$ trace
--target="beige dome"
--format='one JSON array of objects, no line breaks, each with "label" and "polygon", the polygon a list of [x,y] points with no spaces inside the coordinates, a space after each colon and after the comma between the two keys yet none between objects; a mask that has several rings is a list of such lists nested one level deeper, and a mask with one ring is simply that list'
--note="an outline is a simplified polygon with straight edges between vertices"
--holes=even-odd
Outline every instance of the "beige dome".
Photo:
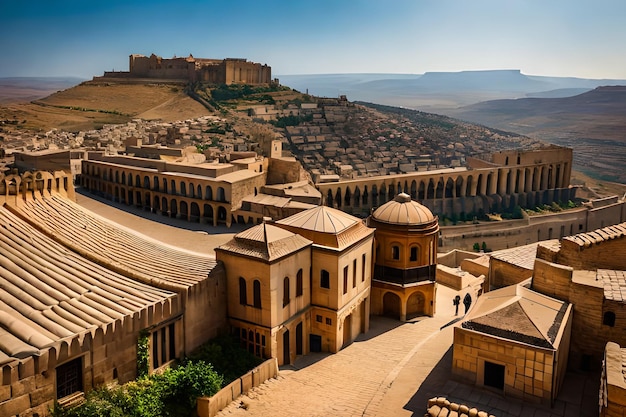
[{"label": "beige dome", "polygon": [[376,221],[393,224],[406,225],[419,225],[433,222],[436,218],[431,211],[426,207],[412,200],[408,194],[404,193],[400,193],[392,200],[386,203],[374,211],[372,216]]}]

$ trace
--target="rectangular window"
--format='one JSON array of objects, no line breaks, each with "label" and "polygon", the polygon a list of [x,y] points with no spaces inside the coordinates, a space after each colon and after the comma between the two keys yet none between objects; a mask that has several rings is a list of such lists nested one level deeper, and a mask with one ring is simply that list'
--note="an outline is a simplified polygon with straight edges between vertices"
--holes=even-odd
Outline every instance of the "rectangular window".
[{"label": "rectangular window", "polygon": [[322,316],[320,315],[316,315],[316,321],[321,323],[322,321]]},{"label": "rectangular window", "polygon": [[176,329],[176,323],[171,323],[158,329],[157,329],[152,332],[151,343],[151,350],[152,370],[157,369],[169,362],[177,358]]},{"label": "rectangular window", "polygon": [[330,318],[326,318],[326,324],[328,325],[332,325],[332,319]]},{"label": "rectangular window", "polygon": [[329,289],[330,287],[330,277],[329,272],[325,270],[321,270],[320,281],[320,287],[323,288]]},{"label": "rectangular window", "polygon": [[56,369],[57,399],[61,399],[62,398],[83,390],[82,361],[82,356],[59,366]]},{"label": "rectangular window", "polygon": [[362,282],[366,281],[365,280],[366,266],[366,254],[363,254],[362,257],[362,274],[361,279],[362,277]]},{"label": "rectangular window", "polygon": [[343,270],[343,294],[345,294],[347,293],[348,283],[348,266],[345,266]]},{"label": "rectangular window", "polygon": [[357,278],[357,263],[356,259],[354,260],[353,261],[353,281],[353,288],[357,287],[356,286]]}]

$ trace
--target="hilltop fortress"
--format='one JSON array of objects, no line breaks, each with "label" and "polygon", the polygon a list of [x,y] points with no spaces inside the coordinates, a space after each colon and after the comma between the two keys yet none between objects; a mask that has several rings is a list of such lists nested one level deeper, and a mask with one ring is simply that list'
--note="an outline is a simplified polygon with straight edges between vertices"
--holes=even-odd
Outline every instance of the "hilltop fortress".
[{"label": "hilltop fortress", "polygon": [[129,71],[117,71],[105,72],[103,77],[94,77],[94,81],[103,81],[107,79],[126,79],[130,80],[151,79],[185,82],[204,82],[218,84],[269,84],[271,80],[271,67],[267,65],[248,61],[242,58],[211,59],[207,58],[195,58],[191,54],[185,58],[181,57],[165,58],[152,54],[148,57],[140,54],[130,54],[129,59]]}]

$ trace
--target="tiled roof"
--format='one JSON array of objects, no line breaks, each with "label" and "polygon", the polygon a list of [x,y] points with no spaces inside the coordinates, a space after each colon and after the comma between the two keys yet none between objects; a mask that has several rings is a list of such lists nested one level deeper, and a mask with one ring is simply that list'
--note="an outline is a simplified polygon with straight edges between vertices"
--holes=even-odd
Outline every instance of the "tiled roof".
[{"label": "tiled roof", "polygon": [[564,237],[563,240],[570,241],[582,247],[587,247],[596,243],[601,243],[604,241],[617,238],[621,238],[626,236],[626,222],[620,224],[609,226],[586,233],[580,233],[572,236]]},{"label": "tiled roof", "polygon": [[268,261],[272,261],[283,257],[309,246],[312,242],[301,236],[275,226],[264,223],[248,229],[235,235],[233,239],[217,248],[217,249],[231,252]]},{"label": "tiled roof", "polygon": [[332,233],[337,234],[342,232],[359,222],[360,220],[339,210],[325,206],[316,206],[316,207],[296,214],[284,219],[278,221],[277,223],[301,229],[325,233]]},{"label": "tiled roof", "polygon": [[563,324],[563,318],[569,304],[546,296],[519,285],[514,285],[483,294],[479,299],[476,305],[462,325],[465,328],[545,348],[555,348],[554,344],[560,328]]},{"label": "tiled roof", "polygon": [[495,251],[490,254],[491,257],[529,270],[533,270],[537,251],[537,247],[540,243],[543,244],[546,242],[539,242],[522,246]]},{"label": "tiled roof", "polygon": [[301,235],[310,240],[316,245],[341,250],[373,234],[375,229],[369,228],[359,219],[336,209],[325,206],[317,206],[313,208],[296,214],[284,219],[277,221],[275,224],[297,234]]},{"label": "tiled roof", "polygon": [[5,206],[10,210],[48,236],[81,255],[106,267],[143,282],[173,291],[183,291],[208,277],[208,275],[216,265],[216,261],[208,255],[186,251],[172,247],[129,230],[87,210],[70,200],[57,195],[50,197],[29,199],[16,206]]},{"label": "tiled roof", "polygon": [[604,297],[608,300],[626,303],[626,271],[598,269],[596,274],[596,279],[601,282],[604,288]]},{"label": "tiled roof", "polygon": [[85,333],[129,315],[151,305],[162,302],[175,296],[173,292],[139,282],[86,259],[50,238],[2,206],[0,210],[0,253],[0,329],[0,364],[38,354],[41,350],[66,338]]}]

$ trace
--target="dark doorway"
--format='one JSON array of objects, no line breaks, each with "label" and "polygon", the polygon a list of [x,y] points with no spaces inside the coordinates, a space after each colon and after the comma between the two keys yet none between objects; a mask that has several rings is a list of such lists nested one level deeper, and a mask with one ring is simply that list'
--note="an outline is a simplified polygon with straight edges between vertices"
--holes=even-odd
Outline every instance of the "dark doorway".
[{"label": "dark doorway", "polygon": [[321,352],[322,348],[322,338],[320,335],[310,334],[310,351],[313,352]]},{"label": "dark doorway", "polygon": [[296,330],[296,354],[298,355],[302,355],[303,353],[303,329],[302,322],[297,325]]},{"label": "dark doorway", "polygon": [[289,343],[290,339],[289,335],[289,331],[288,330],[283,333],[283,364],[285,365],[290,364],[290,347]]},{"label": "dark doorway", "polygon": [[484,385],[488,386],[502,390],[504,389],[504,382],[505,366],[485,361],[484,364]]}]

